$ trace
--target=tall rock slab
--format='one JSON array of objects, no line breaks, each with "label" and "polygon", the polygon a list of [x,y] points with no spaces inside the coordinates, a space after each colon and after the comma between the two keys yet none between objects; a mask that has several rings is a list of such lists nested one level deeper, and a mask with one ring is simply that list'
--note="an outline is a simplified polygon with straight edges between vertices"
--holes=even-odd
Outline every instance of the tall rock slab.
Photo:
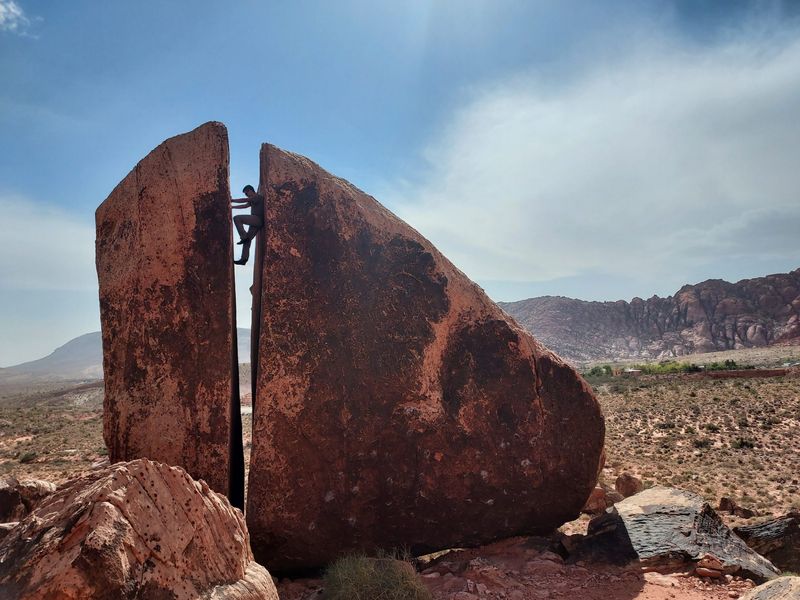
[{"label": "tall rock slab", "polygon": [[111,462],[147,458],[184,468],[192,477],[205,480],[214,490],[227,495],[235,506],[243,506],[243,464],[238,388],[232,235],[228,177],[229,161],[227,131],[221,123],[211,123],[165,141],[134,167],[97,210],[96,264],[99,282],[105,386],[104,435]]},{"label": "tall rock slab", "polygon": [[276,571],[318,566],[349,550],[406,547],[418,552],[482,543],[516,534],[546,532],[577,516],[596,481],[604,437],[604,421],[596,399],[579,375],[522,329],[417,232],[363,192],[302,157],[265,144],[261,154],[261,186],[266,202],[257,388],[247,511],[254,553],[259,561]]}]

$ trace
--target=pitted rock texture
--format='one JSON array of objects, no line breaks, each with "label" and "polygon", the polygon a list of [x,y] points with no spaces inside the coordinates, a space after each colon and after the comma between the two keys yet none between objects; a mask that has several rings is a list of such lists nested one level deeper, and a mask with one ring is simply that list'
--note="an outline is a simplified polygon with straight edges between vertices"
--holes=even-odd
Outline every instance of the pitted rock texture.
[{"label": "pitted rock texture", "polygon": [[214,490],[228,494],[234,504],[242,507],[243,475],[236,357],[232,233],[228,176],[228,138],[224,125],[209,122],[191,132],[168,139],[135,166],[97,210],[96,260],[99,284],[105,379],[104,436],[112,462],[144,457],[183,467],[194,477],[205,479]]},{"label": "pitted rock texture", "polygon": [[266,197],[266,216],[261,328],[247,516],[256,557],[275,571],[319,566],[350,550],[406,547],[416,552],[483,543],[517,534],[547,532],[576,517],[595,484],[604,438],[604,421],[595,397],[575,371],[539,344],[418,233],[369,196],[306,159],[266,144],[261,151],[261,192]]},{"label": "pitted rock texture", "polygon": [[726,573],[743,575],[762,581],[776,577],[779,571],[767,560],[752,550],[724,524],[720,518],[702,498],[690,492],[674,488],[653,487],[616,503],[609,512],[592,520],[589,525],[589,535],[577,552],[571,554],[571,559],[601,561],[605,555],[613,562],[637,560],[645,567],[658,568],[679,568],[687,563],[700,561],[707,555],[711,555],[721,563],[721,570]]},{"label": "pitted rock texture", "polygon": [[710,280],[694,285],[686,285],[672,296],[664,298],[654,296],[646,300],[635,298],[631,301],[591,302],[569,298],[549,296],[499,304],[511,315],[549,347],[564,357],[575,362],[632,358],[669,358],[693,353],[766,346],[778,343],[800,343],[800,268],[789,273],[777,274],[731,283],[721,280]]},{"label": "pitted rock texture", "polygon": [[252,560],[247,529],[241,512],[231,506],[225,497],[211,490],[205,482],[194,481],[184,470],[143,459],[126,463],[118,463],[69,482],[48,498],[16,527],[0,545],[0,597],[27,599],[59,598],[68,600],[115,599],[138,599],[142,600],[214,598],[235,600],[278,599],[277,593],[268,572]]}]

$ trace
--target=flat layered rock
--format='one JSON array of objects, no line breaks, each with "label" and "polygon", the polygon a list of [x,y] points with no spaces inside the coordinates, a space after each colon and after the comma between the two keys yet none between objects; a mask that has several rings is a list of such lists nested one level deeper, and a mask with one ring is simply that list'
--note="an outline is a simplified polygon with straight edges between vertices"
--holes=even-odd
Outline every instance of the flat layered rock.
[{"label": "flat layered rock", "polygon": [[96,259],[99,284],[105,376],[104,437],[112,462],[144,457],[184,467],[193,477],[205,479],[213,489],[229,496],[236,506],[243,506],[243,475],[236,357],[232,233],[228,179],[228,139],[224,125],[209,122],[191,132],[168,139],[140,161],[97,209]]},{"label": "flat layered rock", "polygon": [[319,566],[349,550],[402,547],[418,552],[483,543],[517,534],[547,532],[576,517],[596,482],[604,435],[604,418],[590,389],[574,370],[539,344],[418,233],[369,196],[302,157],[265,144],[261,153],[261,190],[266,200],[259,348],[247,517],[256,556],[274,571]]},{"label": "flat layered rock", "polygon": [[777,567],[782,570],[794,572],[800,572],[800,511],[794,511],[784,516],[766,521],[758,524],[735,527],[734,532],[746,542],[748,546],[767,558]]},{"label": "flat layered rock", "polygon": [[755,588],[742,596],[740,600],[797,600],[800,596],[800,577],[793,576],[791,577],[781,577],[761,585]]},{"label": "flat layered rock", "polygon": [[591,521],[588,529],[589,535],[570,556],[571,561],[582,560],[607,561],[618,565],[637,560],[643,567],[662,570],[680,569],[689,564],[696,564],[698,575],[704,575],[710,570],[716,572],[712,576],[736,573],[762,581],[777,577],[778,571],[772,563],[752,550],[724,524],[720,518],[700,496],[684,490],[662,487],[653,487],[617,503],[605,514]]},{"label": "flat layered rock", "polygon": [[247,529],[241,512],[231,506],[225,497],[211,490],[205,482],[194,481],[184,470],[143,459],[126,463],[117,463],[67,483],[10,532],[0,546],[0,598],[85,600],[119,598],[144,600],[214,598],[230,600],[277,600],[278,596],[269,573],[253,561]]}]

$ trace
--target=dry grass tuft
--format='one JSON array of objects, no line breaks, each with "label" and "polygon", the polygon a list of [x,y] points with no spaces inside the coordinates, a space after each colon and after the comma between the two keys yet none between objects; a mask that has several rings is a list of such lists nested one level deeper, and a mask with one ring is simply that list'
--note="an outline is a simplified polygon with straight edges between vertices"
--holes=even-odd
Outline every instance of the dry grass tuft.
[{"label": "dry grass tuft", "polygon": [[374,558],[355,554],[339,558],[327,568],[324,578],[324,597],[328,600],[431,600],[432,596],[422,583],[411,564],[407,561],[384,557]]}]

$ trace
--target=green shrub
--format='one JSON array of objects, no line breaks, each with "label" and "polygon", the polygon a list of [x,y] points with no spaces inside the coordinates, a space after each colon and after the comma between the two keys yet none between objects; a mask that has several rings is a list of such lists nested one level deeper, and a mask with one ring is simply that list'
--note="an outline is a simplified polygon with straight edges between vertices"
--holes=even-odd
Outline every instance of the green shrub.
[{"label": "green shrub", "polygon": [[410,563],[406,561],[383,557],[373,558],[362,555],[348,555],[338,559],[327,568],[324,575],[324,599],[333,600],[433,600],[430,592],[426,589]]},{"label": "green shrub", "polygon": [[591,368],[585,375],[591,377],[604,377],[611,376],[613,373],[612,369],[610,365],[598,365]]},{"label": "green shrub", "polygon": [[755,445],[753,441],[746,438],[739,437],[733,442],[732,447],[736,449],[751,449],[755,447]]},{"label": "green shrub", "polygon": [[18,459],[20,463],[29,463],[36,459],[37,453],[32,451],[28,451],[21,454]]}]

